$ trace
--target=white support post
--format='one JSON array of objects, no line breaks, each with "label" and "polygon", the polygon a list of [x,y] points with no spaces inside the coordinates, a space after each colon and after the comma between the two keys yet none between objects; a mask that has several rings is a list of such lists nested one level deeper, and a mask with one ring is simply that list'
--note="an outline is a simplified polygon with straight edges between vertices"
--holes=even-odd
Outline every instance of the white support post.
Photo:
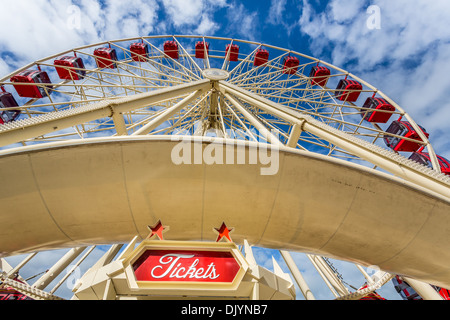
[{"label": "white support post", "polygon": [[313,265],[320,275],[327,286],[335,297],[338,298],[339,296],[339,295],[335,290],[325,275],[322,271],[322,270],[318,265],[315,260],[313,255],[311,255],[307,254],[307,256]]},{"label": "white support post", "polygon": [[108,251],[92,266],[90,270],[94,271],[99,269],[104,266],[110,263],[118,253],[123,246],[123,244],[114,244],[116,245],[112,245]]},{"label": "white support post", "polygon": [[318,256],[314,256],[314,258],[316,262],[318,267],[320,268],[324,275],[339,295],[342,296],[346,295],[350,293],[348,289],[345,287],[341,281],[331,269],[328,264],[324,261],[323,257]]},{"label": "white support post", "polygon": [[112,116],[116,130],[116,131],[119,136],[123,136],[128,135],[124,117],[122,113],[114,112]]},{"label": "white support post", "polygon": [[35,283],[33,286],[34,287],[41,290],[45,289],[72,261],[86,249],[86,247],[80,247],[72,249],[68,252],[52,267],[39,279]]},{"label": "white support post", "polygon": [[15,267],[7,273],[7,275],[9,279],[13,279],[15,274],[17,274],[23,266],[30,261],[33,257],[37,255],[37,252],[30,254]]},{"label": "white support post", "polygon": [[302,132],[301,126],[298,124],[294,124],[291,131],[288,141],[286,145],[287,147],[296,148],[296,146]]},{"label": "white support post", "polygon": [[106,283],[104,294],[102,298],[102,300],[116,300],[116,296],[117,296],[113,281],[110,279],[108,279]]},{"label": "white support post", "polygon": [[375,284],[373,280],[361,266],[357,264],[355,264],[355,265],[359,271],[360,271],[367,281],[369,285]]},{"label": "white support post", "polygon": [[306,300],[315,300],[315,297],[307,284],[289,252],[283,250],[279,250],[288,267],[295,280],[301,291]]},{"label": "white support post", "polygon": [[97,246],[92,246],[75,265],[72,266],[72,267],[62,279],[54,286],[50,292],[52,294],[57,290],[79,266],[89,255],[96,247]]},{"label": "white support post", "polygon": [[264,137],[269,143],[280,145],[281,143],[278,138],[269,131],[258,119],[247,110],[246,109],[239,101],[230,95],[231,94],[226,93],[225,96],[238,110]]},{"label": "white support post", "polygon": [[443,300],[442,296],[434,289],[429,284],[407,277],[402,277],[404,281],[406,281],[421,297],[425,300]]}]

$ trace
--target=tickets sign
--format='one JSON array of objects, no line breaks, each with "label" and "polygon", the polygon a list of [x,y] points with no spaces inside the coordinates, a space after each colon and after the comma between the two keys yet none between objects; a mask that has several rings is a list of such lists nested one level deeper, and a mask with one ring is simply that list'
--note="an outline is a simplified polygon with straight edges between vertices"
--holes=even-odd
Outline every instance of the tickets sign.
[{"label": "tickets sign", "polygon": [[217,283],[232,283],[242,267],[230,251],[206,251],[184,250],[169,250],[147,249],[132,265],[135,275],[136,281],[151,282],[176,282]]}]

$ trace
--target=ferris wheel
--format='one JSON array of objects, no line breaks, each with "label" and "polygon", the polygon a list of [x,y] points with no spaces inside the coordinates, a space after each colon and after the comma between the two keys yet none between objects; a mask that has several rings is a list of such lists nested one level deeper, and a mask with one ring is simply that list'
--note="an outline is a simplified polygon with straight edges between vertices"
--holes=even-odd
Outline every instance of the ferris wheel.
[{"label": "ferris wheel", "polygon": [[[388,282],[398,273],[442,287],[449,287],[450,256],[445,243],[445,231],[450,222],[446,214],[450,204],[450,163],[433,149],[430,135],[404,109],[375,87],[347,71],[321,60],[290,50],[256,42],[218,37],[178,36],[152,36],[109,41],[76,48],[34,62],[0,79],[0,164],[0,175],[5,183],[1,190],[4,207],[0,254],[6,256],[45,250],[93,245],[127,243],[133,234],[145,239],[148,225],[160,220],[170,226],[174,239],[209,240],[206,231],[224,221],[236,228],[234,239],[263,247],[280,249],[287,262],[291,262],[288,251],[307,252],[316,269],[329,272],[328,282],[338,298],[361,298]],[[359,264],[376,265],[387,272],[377,284],[368,277],[368,287],[351,294],[326,256],[339,258]],[[265,155],[266,168],[258,167]],[[192,150],[189,143],[202,146]],[[238,150],[247,150],[241,159]],[[40,291],[41,297],[51,297]]]}]

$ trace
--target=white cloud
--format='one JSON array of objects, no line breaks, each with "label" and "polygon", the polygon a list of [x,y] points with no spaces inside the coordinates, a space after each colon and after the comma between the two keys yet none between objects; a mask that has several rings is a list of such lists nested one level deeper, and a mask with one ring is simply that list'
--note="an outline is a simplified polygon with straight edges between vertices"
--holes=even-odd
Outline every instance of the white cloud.
[{"label": "white cloud", "polygon": [[184,33],[188,34],[192,33],[212,35],[219,29],[219,25],[214,20],[213,15],[216,10],[227,6],[226,0],[215,1],[211,0],[162,0],[162,5],[171,22],[172,26]]},{"label": "white cloud", "polygon": [[271,4],[269,9],[269,13],[266,20],[269,24],[280,27],[285,29],[279,33],[286,32],[288,36],[298,27],[298,23],[288,18],[296,13],[293,13],[298,9],[297,5],[294,6],[286,0],[271,0]]},{"label": "white cloud", "polygon": [[[110,40],[143,35],[152,32],[157,18],[156,11],[158,7],[155,1],[134,0],[125,2],[116,0],[109,0],[102,6],[99,1],[83,0],[78,1],[76,7],[71,0],[2,0],[2,18],[0,22],[0,50],[14,53],[18,64],[22,65],[58,52],[68,50],[75,47],[104,40]],[[74,7],[80,9],[73,11]]]},{"label": "white cloud", "polygon": [[[444,120],[450,118],[450,110],[448,101],[450,86],[450,78],[446,76],[450,71],[449,59],[450,55],[450,31],[446,23],[450,9],[450,1],[440,0],[431,2],[425,0],[415,1],[399,0],[395,1],[379,0],[372,3],[380,8],[381,29],[371,29],[367,27],[367,21],[370,17],[363,2],[358,0],[331,0],[324,12],[315,12],[310,0],[302,0],[302,14],[299,20],[301,32],[310,36],[313,54],[336,65],[344,68],[367,81],[388,95],[407,111],[411,116],[431,133],[430,138],[432,143],[443,147],[447,144],[447,149],[435,150],[445,154],[450,154],[449,147],[445,135],[450,129],[448,122]],[[326,58],[327,52],[332,53]]]},{"label": "white cloud", "polygon": [[269,11],[268,19],[269,23],[274,24],[282,24],[283,22],[283,13],[285,12],[285,8],[287,1],[288,0],[271,0],[271,5]]},{"label": "white cloud", "polygon": [[174,25],[178,27],[184,25],[191,25],[199,23],[199,17],[204,8],[204,4],[203,1],[187,0],[162,0],[163,4],[166,11],[169,15]]},{"label": "white cloud", "polygon": [[95,31],[100,32],[100,37],[104,40],[108,40],[147,35],[152,32],[157,22],[157,11],[159,7],[156,1],[132,0],[128,1],[114,0],[108,0],[102,8],[98,3],[91,4],[91,1],[84,0],[82,3],[82,13],[87,12],[87,15],[82,19],[90,28],[85,30],[92,35]]},{"label": "white cloud", "polygon": [[218,24],[213,21],[207,16],[203,16],[201,21],[197,28],[196,27],[195,32],[196,34],[205,35],[213,35],[219,28]]},{"label": "white cloud", "polygon": [[356,15],[359,14],[365,2],[358,0],[338,0],[330,3],[330,10],[331,16],[335,21],[340,23],[349,21],[353,20]]},{"label": "white cloud", "polygon": [[235,2],[229,5],[227,14],[228,24],[225,28],[227,32],[249,40],[254,41],[259,37],[259,33],[258,26],[259,26],[258,13],[256,12],[249,12],[242,3],[235,3]]}]

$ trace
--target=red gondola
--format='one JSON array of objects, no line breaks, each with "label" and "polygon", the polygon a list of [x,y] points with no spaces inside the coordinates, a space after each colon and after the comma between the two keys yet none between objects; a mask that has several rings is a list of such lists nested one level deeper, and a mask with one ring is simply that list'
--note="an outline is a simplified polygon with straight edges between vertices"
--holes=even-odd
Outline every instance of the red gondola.
[{"label": "red gondola", "polygon": [[[85,68],[82,59],[78,57],[64,56],[55,60],[54,63],[55,67],[60,79],[69,80],[80,80],[84,78],[86,72],[84,69]],[[67,68],[75,68],[84,70],[73,70]]]},{"label": "red gondola", "polygon": [[17,291],[10,287],[5,288],[7,289],[1,289],[0,292],[0,301],[11,301],[30,300],[34,300],[27,296],[18,291]]},{"label": "red gondola", "polygon": [[100,68],[106,68],[113,69],[117,68],[117,65],[115,61],[118,61],[116,51],[114,48],[109,48],[105,47],[107,48],[98,48],[94,51],[94,55],[96,58],[97,66]]},{"label": "red gondola", "polygon": [[[11,93],[7,92],[0,92],[0,108],[13,108],[18,107],[18,105],[15,99]],[[4,110],[0,111],[0,124],[3,124],[11,122],[17,119],[22,111],[18,110],[11,109],[9,110]]]},{"label": "red gondola", "polygon": [[234,44],[228,44],[226,47],[226,55],[228,55],[229,50],[230,52],[229,57],[229,61],[238,61],[239,51],[239,46]]},{"label": "red gondola", "polygon": [[283,62],[283,73],[292,75],[296,73],[299,65],[299,60],[297,57],[289,56],[285,56]]},{"label": "red gondola", "polygon": [[[4,288],[0,288],[0,301],[12,301],[17,300],[15,301],[22,300],[33,300],[33,299],[10,287],[6,286],[2,287]],[[22,283],[24,282],[20,281],[16,278],[14,280]]]},{"label": "red gondola", "polygon": [[422,297],[419,295],[417,293],[413,288],[411,288],[409,284],[401,279],[398,275],[392,279],[394,286],[394,287],[397,292],[401,296],[403,300],[422,300]]},{"label": "red gondola", "polygon": [[438,292],[443,298],[445,300],[450,300],[450,290],[442,288],[435,288]]},{"label": "red gondola", "polygon": [[355,102],[358,99],[362,89],[362,85],[358,82],[353,80],[343,79],[341,79],[336,89],[335,94],[338,100],[351,102]]},{"label": "red gondola", "polygon": [[[422,141],[418,133],[414,129],[409,122],[397,120],[397,121],[392,122],[386,132],[392,134],[415,140]],[[384,140],[387,146],[396,151],[413,152],[418,150],[422,145],[418,142],[411,141],[400,138],[388,135],[384,135]],[[428,139],[429,135],[423,127],[419,126],[420,128]]]},{"label": "red gondola", "polygon": [[[427,166],[432,167],[430,156],[428,153],[417,151],[412,154],[409,158],[410,159]],[[441,172],[447,175],[450,175],[450,161],[443,157],[438,155],[435,156],[437,157],[441,170]]]},{"label": "red gondola", "polygon": [[[14,87],[20,97],[35,98],[42,98],[50,95],[53,87],[52,85],[46,85],[51,83],[47,73],[45,71],[31,70],[26,70],[14,76],[9,80],[14,83]],[[31,85],[22,85],[19,83],[33,84],[46,84],[45,86]]]},{"label": "red gondola", "polygon": [[173,59],[179,59],[178,44],[174,41],[166,41],[164,44],[164,52],[165,54]]},{"label": "red gondola", "polygon": [[262,48],[258,49],[255,55],[254,64],[255,68],[256,67],[260,66],[268,62],[269,56],[269,52],[265,49],[260,49]]},{"label": "red gondola", "polygon": [[134,61],[139,62],[143,62],[147,61],[148,55],[149,53],[147,44],[140,42],[136,42],[138,43],[132,43],[130,46],[131,56]]},{"label": "red gondola", "polygon": [[[361,115],[366,121],[374,123],[384,123],[388,122],[391,117],[393,112],[395,111],[395,107],[393,106],[383,98],[379,98],[369,97],[364,104],[361,110]],[[390,111],[388,112],[382,112],[384,111]]]},{"label": "red gondola", "polygon": [[325,67],[321,66],[315,66],[311,69],[309,77],[311,78],[311,84],[323,87],[327,84],[329,77],[331,73],[329,69]]},{"label": "red gondola", "polygon": [[[403,299],[404,300],[423,300],[423,298],[405,281],[403,281],[397,274],[392,280],[395,289],[400,295]],[[433,289],[435,289],[441,296],[444,300],[450,300],[450,292],[448,289],[442,288],[432,285]]]},{"label": "red gondola", "polygon": [[209,56],[209,43],[206,42],[206,45],[205,44],[205,42],[201,41],[200,41],[196,43],[195,48],[195,57],[199,59],[203,59],[206,57],[205,54],[205,47],[206,47],[206,52]]}]

